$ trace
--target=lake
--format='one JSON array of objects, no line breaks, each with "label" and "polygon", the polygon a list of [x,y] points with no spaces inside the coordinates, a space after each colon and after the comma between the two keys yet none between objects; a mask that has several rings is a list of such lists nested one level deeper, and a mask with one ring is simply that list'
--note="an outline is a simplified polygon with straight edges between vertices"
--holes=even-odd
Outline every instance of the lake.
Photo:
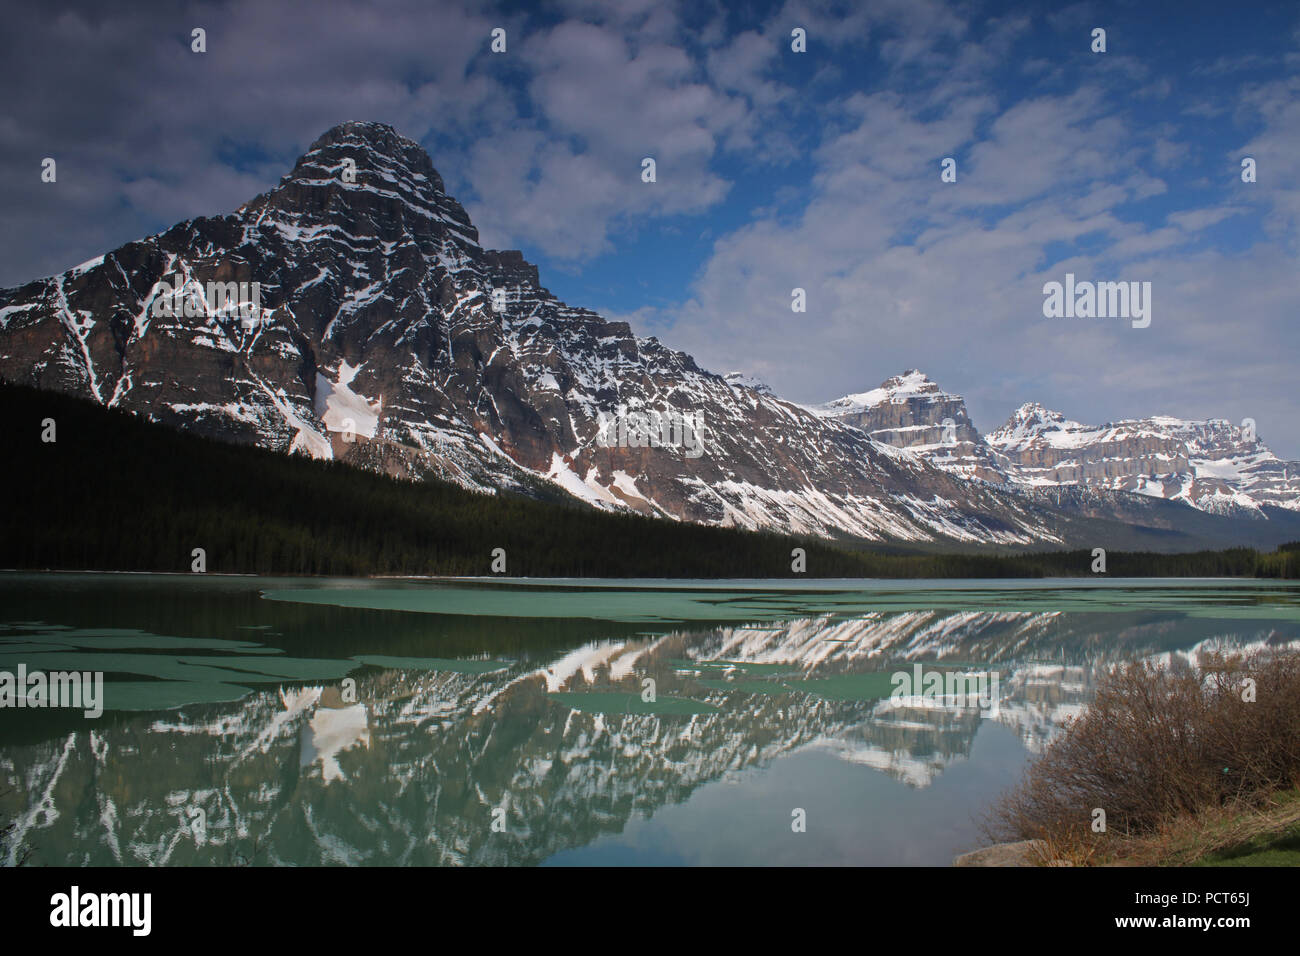
[{"label": "lake", "polygon": [[39,865],[948,865],[956,854],[984,844],[978,822],[1069,717],[1085,710],[1100,672],[1120,662],[1194,660],[1200,653],[1300,643],[1300,585],[1249,580],[813,581],[616,581],[299,579],[198,575],[0,573],[0,672],[101,672],[103,715],[66,707],[0,707],[0,828],[0,863]]}]

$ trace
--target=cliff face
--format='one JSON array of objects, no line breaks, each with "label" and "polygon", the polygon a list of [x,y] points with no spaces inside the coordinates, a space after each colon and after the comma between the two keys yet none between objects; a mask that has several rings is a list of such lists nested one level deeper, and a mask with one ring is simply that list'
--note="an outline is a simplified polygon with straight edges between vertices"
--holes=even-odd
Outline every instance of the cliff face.
[{"label": "cliff face", "polygon": [[1127,492],[1179,501],[1210,513],[1261,518],[1270,507],[1300,511],[1300,463],[1279,460],[1254,433],[1248,422],[1237,427],[1224,420],[1190,421],[1162,415],[1095,426],[1082,424],[1033,402],[1022,405],[1005,424],[982,438],[971,421],[962,397],[945,392],[921,372],[913,370],[885,381],[879,388],[809,408],[817,414],[857,427],[878,441],[909,450],[935,466],[965,478],[976,478],[1005,487],[1033,490],[1072,485],[1093,492]]},{"label": "cliff face", "polygon": [[1068,420],[1063,415],[1032,403],[1020,407],[1002,427],[988,435],[988,444],[1005,460],[1008,471],[1018,481],[1030,485],[1077,484],[1093,488],[1129,491],[1180,501],[1211,513],[1259,514],[1266,506],[1300,510],[1300,465],[1278,459],[1247,425],[1235,426],[1224,420],[1191,421],[1161,416],[1091,426]]},{"label": "cliff face", "polygon": [[1158,477],[1186,472],[1189,464],[1185,445],[1174,437],[1140,422],[1097,428],[1066,420],[1061,414],[1031,403],[1020,407],[1008,422],[988,436],[988,442],[1013,465],[1020,479],[1032,484],[1091,483],[1142,476]]},{"label": "cliff face", "polygon": [[591,504],[708,523],[885,540],[1056,541],[1051,512],[1014,496],[971,485],[913,456],[898,454],[858,430],[699,368],[691,357],[553,297],[518,252],[484,250],[462,206],[449,196],[424,149],[381,124],[349,123],[330,130],[312,145],[278,186],[229,215],[186,222],[53,277],[0,293],[0,377],[76,394],[208,436],[348,462],[408,477],[437,476],[483,490],[528,488],[547,480]]},{"label": "cliff face", "polygon": [[970,419],[963,397],[945,392],[919,370],[910,370],[885,381],[876,389],[846,396],[828,403],[809,407],[815,414],[851,425],[865,432],[876,441],[912,451],[937,467],[963,478],[1002,484],[1010,480]]}]

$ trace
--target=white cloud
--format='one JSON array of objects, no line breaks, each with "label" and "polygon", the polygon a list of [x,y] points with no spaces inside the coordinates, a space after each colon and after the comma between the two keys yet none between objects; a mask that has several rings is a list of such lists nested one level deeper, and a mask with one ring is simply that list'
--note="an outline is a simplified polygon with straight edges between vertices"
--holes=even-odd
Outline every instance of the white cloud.
[{"label": "white cloud", "polygon": [[[767,379],[779,392],[799,401],[820,401],[875,385],[887,376],[919,365],[949,389],[967,394],[977,425],[992,429],[1024,400],[1046,400],[1079,419],[1096,421],[1159,412],[1189,416],[1254,417],[1280,453],[1300,454],[1300,426],[1293,413],[1293,363],[1300,337],[1295,321],[1297,263],[1294,247],[1300,160],[1300,102],[1288,83],[1261,87],[1247,104],[1263,128],[1244,148],[1266,156],[1274,183],[1257,193],[1282,244],[1261,242],[1245,253],[1193,250],[1208,230],[1245,209],[1238,201],[1168,213],[1166,225],[1150,225],[1126,212],[1127,204],[1167,192],[1168,183],[1142,170],[1143,161],[1186,154],[1176,129],[1149,130],[1114,105],[1103,87],[1085,83],[1068,92],[1031,97],[1006,107],[966,87],[950,97],[931,90],[858,94],[842,106],[852,125],[829,137],[816,152],[815,194],[795,221],[765,215],[717,241],[688,299],[680,307],[637,316],[635,322],[718,371],[742,368]],[[1147,330],[1116,320],[1049,320],[1042,317],[1042,284],[1070,270],[1082,278],[1152,281],[1154,320]],[[1045,248],[1086,238],[1088,252],[1045,267]],[[963,156],[957,185],[940,183],[938,160],[945,155]],[[793,287],[807,290],[808,313],[790,312]],[[917,101],[947,105],[932,116],[917,109]]]}]

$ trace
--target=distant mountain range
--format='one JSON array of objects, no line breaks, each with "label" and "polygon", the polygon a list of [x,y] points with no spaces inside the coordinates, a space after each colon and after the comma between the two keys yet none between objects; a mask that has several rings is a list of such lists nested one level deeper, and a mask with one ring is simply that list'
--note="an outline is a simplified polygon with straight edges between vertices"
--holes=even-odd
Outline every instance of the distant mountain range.
[{"label": "distant mountain range", "polygon": [[[0,292],[0,379],[84,397],[208,437],[345,462],[407,478],[441,477],[478,491],[536,493],[540,483],[558,487],[593,506],[708,524],[921,545],[1055,546],[1096,542],[1095,518],[1168,530],[1170,547],[1260,543],[1300,536],[1271,521],[1279,513],[1295,518],[1297,478],[1262,447],[1183,422],[1164,439],[1133,428],[1093,432],[1043,413],[981,439],[958,399],[915,372],[814,410],[781,400],[754,380],[706,372],[690,356],[552,297],[519,252],[487,250],[421,147],[380,123],[346,123],[321,135],[277,186],[229,215],[192,219],[53,276]],[[1208,525],[1182,504],[1161,510],[1122,492],[1154,493],[1158,478],[1164,496],[1222,517]],[[1088,499],[1041,493],[1066,486],[1077,470]],[[1096,464],[1065,441],[1072,434],[1087,450],[1132,464]]]},{"label": "distant mountain range", "polygon": [[946,392],[917,369],[884,381],[879,388],[809,408],[817,414],[859,427],[874,439],[906,450],[951,473],[1013,487],[1037,489],[1075,486],[1092,490],[1125,492],[1182,502],[1208,513],[1267,519],[1269,509],[1280,508],[1300,513],[1300,462],[1280,460],[1257,436],[1249,422],[1236,426],[1225,420],[1188,421],[1163,415],[1096,425],[1079,424],[1034,402],[1021,405],[1004,425],[982,437],[969,418],[963,397]]}]

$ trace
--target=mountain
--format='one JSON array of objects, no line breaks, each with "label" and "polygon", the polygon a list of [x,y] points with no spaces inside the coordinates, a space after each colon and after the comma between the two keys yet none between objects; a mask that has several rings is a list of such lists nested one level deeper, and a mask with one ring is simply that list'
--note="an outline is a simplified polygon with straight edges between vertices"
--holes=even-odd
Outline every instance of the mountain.
[{"label": "mountain", "polygon": [[406,478],[437,476],[480,491],[527,491],[546,481],[595,506],[710,524],[892,541],[1059,542],[1058,517],[1050,508],[961,479],[872,439],[860,430],[699,368],[691,357],[557,299],[540,285],[538,271],[517,252],[488,250],[421,147],[380,123],[346,123],[321,135],[277,186],[228,215],[189,220],[52,277],[0,292],[0,379],[78,395],[208,437],[356,464]]},{"label": "mountain", "polygon": [[764,382],[743,372],[733,371],[723,376],[726,382],[736,388],[752,389],[760,394],[770,397],[775,397],[774,391]]},{"label": "mountain", "polygon": [[964,478],[977,478],[987,482],[1002,483],[1008,480],[969,417],[963,398],[943,391],[921,371],[913,369],[884,381],[879,387],[866,392],[848,395],[822,405],[806,406],[820,417],[841,421],[865,431],[873,440],[917,453],[935,466]]},{"label": "mountain", "polygon": [[[727,578],[792,576],[897,578],[998,577],[1088,574],[1087,550],[1015,555],[988,552],[979,544],[860,549],[806,536],[789,537],[591,508],[551,484],[549,497],[482,494],[432,477],[410,482],[341,463],[204,438],[74,396],[0,382],[0,420],[17,423],[5,470],[0,470],[0,500],[7,504],[6,534],[0,536],[0,568],[191,572],[196,546],[204,550],[207,571],[230,573],[357,575],[478,575],[502,572],[493,552],[504,549],[510,575],[533,577]],[[1085,515],[1086,523],[1062,515],[1063,532],[1111,548],[1111,569],[1116,576],[1297,575],[1279,556],[1251,552],[1169,553],[1236,543],[1214,537],[1214,524],[1233,522],[1169,502],[1129,495],[1125,498],[1206,519],[1196,537],[1166,531],[1148,514],[1107,521],[1105,515]],[[802,572],[792,566],[791,551],[803,547],[807,563]],[[1300,539],[1300,513],[1289,535],[1260,544]],[[41,440],[50,420],[56,423],[57,441]],[[1249,522],[1276,533],[1278,522]]]},{"label": "mountain", "polygon": [[[920,371],[911,370],[887,380],[876,389],[808,407],[817,414],[858,427],[875,440],[903,448],[952,473],[1026,491],[1032,499],[1067,511],[1130,520],[1140,513],[1144,522],[1155,519],[1146,508],[1112,493],[1128,493],[1185,504],[1209,514],[1254,519],[1276,517],[1279,509],[1300,513],[1300,463],[1280,460],[1253,432],[1249,422],[1237,427],[1224,420],[1190,421],[1162,415],[1095,426],[1080,424],[1037,403],[1024,403],[1003,425],[983,438],[970,420],[963,397],[945,392]],[[1042,494],[1049,489],[1072,489],[1094,494]]]},{"label": "mountain", "polygon": [[1037,486],[1072,484],[1091,488],[1125,491],[1182,502],[1209,513],[1263,517],[1268,507],[1300,511],[1300,463],[1282,461],[1246,426],[1235,426],[1224,420],[1190,421],[1163,415],[1091,426],[1068,420],[1064,415],[1031,402],[1020,407],[1003,426],[986,436],[989,445],[999,454],[1013,480]]}]

